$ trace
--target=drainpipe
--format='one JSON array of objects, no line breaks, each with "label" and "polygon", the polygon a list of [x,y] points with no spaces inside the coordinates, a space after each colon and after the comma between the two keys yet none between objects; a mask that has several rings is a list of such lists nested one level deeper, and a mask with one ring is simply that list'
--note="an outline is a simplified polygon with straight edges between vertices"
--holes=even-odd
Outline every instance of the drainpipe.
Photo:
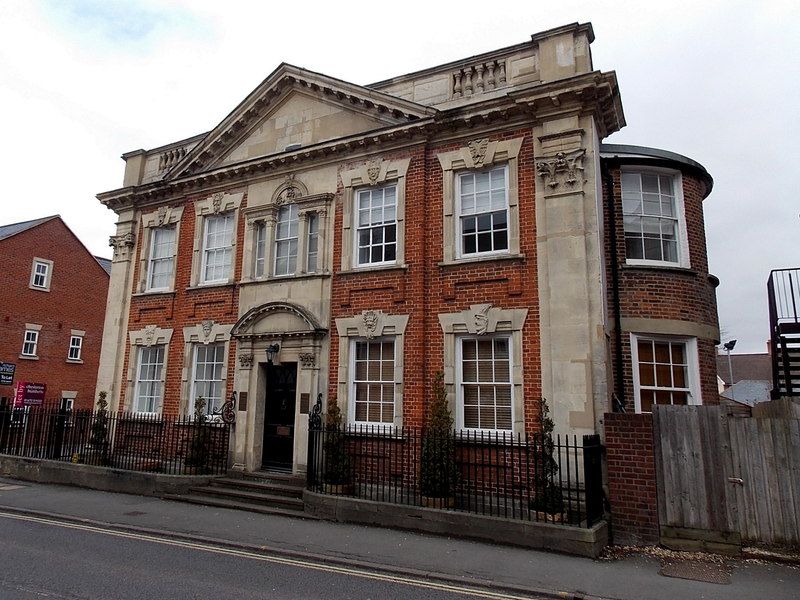
[{"label": "drainpipe", "polygon": [[608,162],[601,159],[601,171],[606,189],[606,199],[609,213],[610,227],[609,235],[611,246],[611,271],[612,305],[614,324],[615,356],[615,367],[614,371],[615,385],[613,412],[626,412],[626,401],[625,397],[622,342],[620,298],[619,281],[619,266],[617,240],[617,213],[614,195],[614,181],[608,166]]}]

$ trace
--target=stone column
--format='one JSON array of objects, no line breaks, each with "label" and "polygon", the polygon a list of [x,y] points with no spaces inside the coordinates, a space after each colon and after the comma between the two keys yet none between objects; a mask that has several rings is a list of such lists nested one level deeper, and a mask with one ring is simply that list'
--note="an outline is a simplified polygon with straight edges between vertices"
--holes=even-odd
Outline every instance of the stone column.
[{"label": "stone column", "polygon": [[112,269],[109,284],[101,351],[97,380],[96,392],[106,391],[110,411],[117,411],[122,408],[121,401],[124,356],[127,343],[127,334],[130,305],[130,293],[134,268],[134,256],[138,253],[136,235],[137,215],[133,209],[120,211],[116,235],[110,237],[109,244],[113,249]]},{"label": "stone column", "polygon": [[307,252],[308,230],[308,211],[303,211],[298,213],[298,238],[297,261],[297,272],[303,274],[307,273]]}]

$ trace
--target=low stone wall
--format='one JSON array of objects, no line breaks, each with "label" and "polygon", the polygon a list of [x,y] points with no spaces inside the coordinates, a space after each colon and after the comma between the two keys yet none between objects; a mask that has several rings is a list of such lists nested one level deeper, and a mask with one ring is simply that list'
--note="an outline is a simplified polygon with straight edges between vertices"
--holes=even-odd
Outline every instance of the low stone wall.
[{"label": "low stone wall", "polygon": [[608,543],[608,527],[606,522],[602,521],[589,528],[524,521],[518,521],[467,513],[393,504],[318,493],[304,490],[305,511],[310,514],[328,520],[386,527],[468,538],[477,540],[560,552],[596,558]]},{"label": "low stone wall", "polygon": [[207,484],[213,478],[209,476],[170,475],[123,470],[105,467],[39,459],[8,456],[0,456],[0,476],[27,481],[77,486],[104,491],[153,496],[185,493],[189,487]]},{"label": "low stone wall", "polygon": [[659,529],[652,414],[608,413],[604,416],[609,498],[611,509],[612,539],[615,544],[634,545],[655,545],[659,543]]}]

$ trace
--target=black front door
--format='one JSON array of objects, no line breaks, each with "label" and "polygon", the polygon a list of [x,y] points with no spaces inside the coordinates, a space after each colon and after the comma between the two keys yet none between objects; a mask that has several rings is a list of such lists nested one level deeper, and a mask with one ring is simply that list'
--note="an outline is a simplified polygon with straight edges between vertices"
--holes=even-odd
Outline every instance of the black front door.
[{"label": "black front door", "polygon": [[266,365],[267,380],[265,406],[264,437],[262,459],[262,465],[267,468],[292,470],[293,457],[296,389],[297,369],[296,362],[278,365]]}]

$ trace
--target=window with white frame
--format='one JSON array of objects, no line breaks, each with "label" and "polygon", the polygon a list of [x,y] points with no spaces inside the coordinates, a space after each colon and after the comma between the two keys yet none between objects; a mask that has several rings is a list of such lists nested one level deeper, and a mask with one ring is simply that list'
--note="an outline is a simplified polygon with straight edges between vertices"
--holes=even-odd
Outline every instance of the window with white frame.
[{"label": "window with white frame", "polygon": [[147,282],[146,291],[169,290],[173,280],[176,233],[175,227],[159,227],[152,229],[150,244],[150,252],[147,270]]},{"label": "window with white frame", "polygon": [[503,166],[485,171],[460,173],[457,178],[459,251],[462,256],[509,252],[508,201],[507,167]]},{"label": "window with white frame", "polygon": [[216,344],[200,345],[195,346],[192,385],[192,391],[189,409],[190,414],[194,414],[195,403],[201,396],[205,402],[205,414],[210,414],[219,409],[223,403],[224,387],[223,372],[225,356],[225,343]]},{"label": "window with white frame", "polygon": [[392,425],[394,420],[395,360],[395,339],[374,339],[372,340],[356,340],[351,343],[351,366],[352,380],[351,384],[350,423],[365,424]]},{"label": "window with white frame", "polygon": [[687,339],[651,338],[632,334],[631,343],[633,365],[636,412],[652,412],[653,405],[687,405],[700,403],[696,339],[692,338]]},{"label": "window with white frame", "polygon": [[30,288],[45,291],[49,291],[52,272],[53,261],[38,258],[34,258],[32,268],[30,280]]},{"label": "window with white frame", "polygon": [[397,248],[397,185],[389,185],[379,188],[374,188],[359,190],[356,196],[356,229],[355,252],[358,266],[387,264],[396,262]]},{"label": "window with white frame", "polygon": [[83,337],[78,335],[70,335],[70,341],[68,351],[68,360],[73,361],[81,361]]},{"label": "window with white frame", "polygon": [[254,275],[257,279],[265,276],[266,272],[266,225],[262,220],[255,225],[255,241],[254,264]]},{"label": "window with white frame", "polygon": [[458,339],[458,424],[462,429],[501,432],[511,432],[513,423],[513,388],[511,378],[511,347],[510,338],[506,336],[482,337],[467,337]]},{"label": "window with white frame", "polygon": [[623,220],[627,261],[631,263],[681,265],[688,266],[688,262],[685,241],[685,223],[679,177],[674,174],[654,171],[650,172],[623,171],[621,177]]},{"label": "window with white frame", "polygon": [[276,222],[275,237],[275,256],[274,275],[279,276],[295,274],[297,265],[299,221],[298,204],[293,203],[284,206],[279,209]]},{"label": "window with white frame", "polygon": [[159,413],[161,408],[163,389],[163,375],[165,352],[165,345],[155,345],[148,347],[140,347],[138,354],[138,365],[135,392],[134,411],[141,413]]},{"label": "window with white frame", "polygon": [[39,331],[35,330],[25,329],[22,351],[22,356],[33,357],[37,356],[37,351]]},{"label": "window with white frame", "polygon": [[307,217],[307,241],[306,252],[307,256],[306,265],[306,273],[315,273],[318,268],[319,234],[319,216],[315,213],[309,213]]},{"label": "window with white frame", "polygon": [[204,219],[203,254],[201,273],[201,283],[215,283],[227,281],[231,275],[233,250],[234,213],[228,213],[217,215],[209,216]]}]

